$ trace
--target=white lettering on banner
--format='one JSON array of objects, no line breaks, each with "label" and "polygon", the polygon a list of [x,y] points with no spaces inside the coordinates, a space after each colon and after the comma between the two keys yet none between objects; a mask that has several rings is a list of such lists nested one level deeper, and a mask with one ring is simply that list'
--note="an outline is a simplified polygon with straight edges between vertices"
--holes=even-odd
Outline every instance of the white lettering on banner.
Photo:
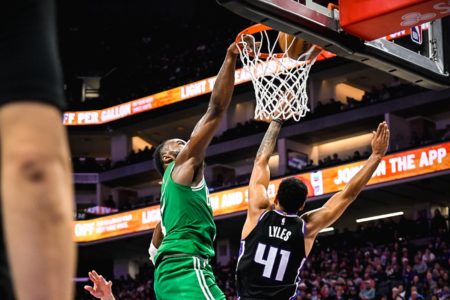
[{"label": "white lettering on banner", "polygon": [[222,198],[221,204],[221,208],[223,208],[227,207],[241,204],[243,200],[243,193],[239,191],[237,192],[235,192],[224,194]]},{"label": "white lettering on banner", "polygon": [[343,183],[348,183],[351,179],[363,166],[363,165],[359,166],[356,166],[348,168],[340,169],[338,171],[338,177],[334,179],[334,183],[337,185],[339,185]]},{"label": "white lettering on banner", "polygon": [[153,107],[152,102],[153,104],[154,99],[152,96],[148,96],[148,97],[143,98],[132,102],[132,114],[137,113],[149,110]]},{"label": "white lettering on banner", "polygon": [[212,209],[215,210],[220,208],[219,203],[219,197],[217,196],[211,196],[209,197]]},{"label": "white lettering on banner", "polygon": [[182,87],[181,90],[181,98],[183,99],[192,97],[200,95],[204,93],[206,93],[206,85],[207,81],[205,80],[201,80],[203,81],[196,82]]},{"label": "white lettering on banner", "polygon": [[99,117],[98,112],[79,112],[78,114],[77,123],[80,124],[98,124],[99,122]]},{"label": "white lettering on banner", "polygon": [[400,25],[406,27],[411,27],[416,25],[420,22],[427,21],[434,19],[437,15],[437,13],[444,15],[450,14],[450,1],[446,2],[444,1],[434,4],[433,7],[432,7],[434,11],[424,12],[426,11],[416,12],[409,12],[401,17],[401,21]]},{"label": "white lettering on banner", "polygon": [[386,175],[386,161],[382,160],[378,166],[376,170],[372,176],[373,177],[382,176]]},{"label": "white lettering on banner", "polygon": [[434,149],[430,150],[427,152],[422,152],[420,158],[419,167],[426,167],[430,166],[434,164],[435,160],[440,164],[442,163],[447,154],[447,152],[445,148],[437,148],[439,149]]},{"label": "white lettering on banner", "polygon": [[275,184],[271,183],[268,186],[267,190],[267,194],[269,198],[274,198],[276,195]]},{"label": "white lettering on banner", "polygon": [[95,227],[95,223],[94,222],[91,222],[87,223],[75,224],[75,234],[77,237],[93,235]]},{"label": "white lettering on banner", "polygon": [[100,234],[104,232],[109,232],[121,229],[128,228],[128,221],[131,221],[133,217],[131,213],[126,215],[117,217],[109,219],[104,220],[100,220],[96,222],[96,234]]},{"label": "white lettering on banner", "polygon": [[125,104],[106,109],[101,112],[101,120],[102,122],[106,122],[117,119],[125,117],[131,115],[131,107],[130,103],[126,103],[128,104]]},{"label": "white lettering on banner", "polygon": [[75,119],[76,114],[74,113],[64,113],[63,124],[72,124]]},{"label": "white lettering on banner", "polygon": [[208,83],[209,91],[212,91],[213,88],[217,77],[213,77],[208,79],[207,78]]},{"label": "white lettering on banner", "polygon": [[235,84],[240,83],[248,81],[251,79],[251,74],[245,70],[243,69],[239,69],[235,71]]},{"label": "white lettering on banner", "polygon": [[433,8],[440,12],[440,14],[450,14],[450,0],[447,2],[449,3],[442,2],[438,3],[433,6]]},{"label": "white lettering on banner", "polygon": [[[334,183],[337,185],[343,184],[347,184],[363,167],[363,165],[359,165],[361,166],[356,166],[348,168],[340,169],[338,171],[338,177],[334,179]],[[386,175],[386,161],[382,160],[375,171],[372,176],[372,178],[375,177],[382,176]]]},{"label": "white lettering on banner", "polygon": [[409,154],[409,155],[397,157],[389,159],[389,163],[391,164],[391,172],[394,174],[398,172],[401,172],[410,170],[415,169],[415,165],[414,161],[415,157],[415,154]]},{"label": "white lettering on banner", "polygon": [[161,220],[161,214],[159,210],[157,209],[150,209],[152,210],[147,210],[142,212],[142,224],[146,224],[154,222],[157,222]]}]

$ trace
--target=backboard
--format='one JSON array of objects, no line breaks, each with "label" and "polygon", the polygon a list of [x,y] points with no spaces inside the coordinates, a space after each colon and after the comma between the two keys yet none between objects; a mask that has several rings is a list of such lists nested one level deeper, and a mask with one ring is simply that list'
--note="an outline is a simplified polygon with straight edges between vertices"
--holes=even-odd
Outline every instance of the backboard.
[{"label": "backboard", "polygon": [[[318,45],[327,50],[339,56],[362,63],[430,89],[444,89],[450,87],[449,65],[450,23],[449,18],[439,19],[439,14],[431,15],[409,12],[400,16],[404,31],[399,40],[394,36],[400,27],[393,24],[376,32],[369,29],[374,27],[364,23],[364,18],[357,19],[352,13],[346,12],[348,16],[342,17],[339,5],[331,4],[326,7],[312,0],[216,0],[222,5],[239,15],[255,22],[267,25],[275,29],[292,35]],[[436,19],[426,25],[422,25],[421,35],[417,36],[418,32],[413,32],[415,37],[422,39],[422,44],[416,44],[410,41],[410,28],[403,25],[412,26],[423,24],[433,18]],[[356,31],[361,28],[366,28],[366,32],[377,35],[386,32],[386,37],[368,40],[361,36],[361,32]],[[345,2],[356,4],[366,2],[372,2],[379,6],[384,2],[393,2],[389,0],[348,1],[340,0],[341,4]],[[432,0],[398,0],[398,3],[408,2],[416,2],[421,5]],[[393,22],[388,19],[384,20],[380,13],[380,27],[386,23]],[[450,3],[449,8],[443,11],[450,13]],[[355,8],[351,7],[345,10],[351,9],[355,12]],[[389,28],[393,28],[394,32],[389,32]]]}]

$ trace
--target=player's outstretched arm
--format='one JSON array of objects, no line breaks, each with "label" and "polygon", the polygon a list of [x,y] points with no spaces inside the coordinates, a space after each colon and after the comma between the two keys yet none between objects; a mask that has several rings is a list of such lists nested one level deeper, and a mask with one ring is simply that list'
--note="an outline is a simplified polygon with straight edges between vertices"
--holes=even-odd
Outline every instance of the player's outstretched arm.
[{"label": "player's outstretched arm", "polygon": [[[198,166],[203,162],[206,150],[220,124],[221,121],[226,112],[231,100],[234,88],[236,62],[239,51],[236,44],[234,42],[227,50],[225,59],[216,79],[207,111],[196,125],[187,144],[177,157],[176,162],[178,165],[190,160],[194,166]],[[173,179],[180,183],[176,178],[176,174],[173,174]]]},{"label": "player's outstretched arm", "polygon": [[337,193],[327,201],[323,207],[319,209],[306,214],[305,216],[307,220],[307,239],[314,239],[322,229],[329,226],[335,222],[355,199],[370,179],[380,163],[388,148],[390,133],[386,121],[379,124],[376,132],[373,132],[373,136],[371,144],[372,148],[372,153],[362,169],[352,178],[342,192]]},{"label": "player's outstretched arm", "polygon": [[282,121],[278,120],[272,120],[267,130],[257,153],[254,164],[249,184],[249,197],[247,218],[243,228],[242,238],[245,238],[253,229],[262,213],[270,207],[270,201],[267,194],[267,189],[270,182],[270,177],[269,160],[274,150],[280,130],[282,126]]},{"label": "player's outstretched arm", "polygon": [[112,292],[112,282],[110,281],[106,281],[103,276],[98,274],[94,269],[93,271],[88,273],[90,279],[93,283],[93,286],[85,285],[84,288],[86,290],[94,297],[103,300],[115,300],[115,298]]}]

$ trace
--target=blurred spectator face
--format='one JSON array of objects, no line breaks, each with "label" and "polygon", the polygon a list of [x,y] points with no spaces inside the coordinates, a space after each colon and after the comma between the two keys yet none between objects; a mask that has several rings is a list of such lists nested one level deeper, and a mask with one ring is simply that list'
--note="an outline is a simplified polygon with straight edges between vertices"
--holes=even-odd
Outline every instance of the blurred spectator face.
[{"label": "blurred spectator face", "polygon": [[395,299],[395,298],[399,293],[399,289],[397,287],[393,287],[395,288],[392,288],[392,298]]},{"label": "blurred spectator face", "polygon": [[411,300],[416,300],[417,298],[417,292],[415,291],[411,293]]},{"label": "blurred spectator face", "polygon": [[327,298],[325,297],[329,297],[330,293],[329,289],[327,285],[326,285],[322,287],[321,292],[322,293],[320,293],[322,297]]},{"label": "blurred spectator face", "polygon": [[301,283],[299,286],[299,288],[301,291],[305,291],[307,288],[306,284],[305,283]]},{"label": "blurred spectator face", "polygon": [[419,280],[419,276],[415,275],[413,279],[413,281],[416,285],[418,283],[420,279]]}]

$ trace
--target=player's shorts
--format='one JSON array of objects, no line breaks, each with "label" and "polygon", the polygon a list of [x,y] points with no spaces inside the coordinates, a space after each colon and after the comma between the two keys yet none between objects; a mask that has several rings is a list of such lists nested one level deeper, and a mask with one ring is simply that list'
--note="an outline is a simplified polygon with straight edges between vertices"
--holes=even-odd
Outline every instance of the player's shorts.
[{"label": "player's shorts", "polygon": [[0,105],[15,101],[31,100],[50,104],[60,109],[64,108],[64,98],[62,70],[60,65],[56,31],[56,10],[54,0],[14,0],[12,1],[2,1],[0,12]]},{"label": "player's shorts", "polygon": [[199,299],[213,300],[222,299],[226,299],[224,295],[216,283],[214,274],[210,265],[206,260],[197,257],[187,256],[175,257],[167,258],[158,263],[155,273],[154,288],[157,300]]}]

